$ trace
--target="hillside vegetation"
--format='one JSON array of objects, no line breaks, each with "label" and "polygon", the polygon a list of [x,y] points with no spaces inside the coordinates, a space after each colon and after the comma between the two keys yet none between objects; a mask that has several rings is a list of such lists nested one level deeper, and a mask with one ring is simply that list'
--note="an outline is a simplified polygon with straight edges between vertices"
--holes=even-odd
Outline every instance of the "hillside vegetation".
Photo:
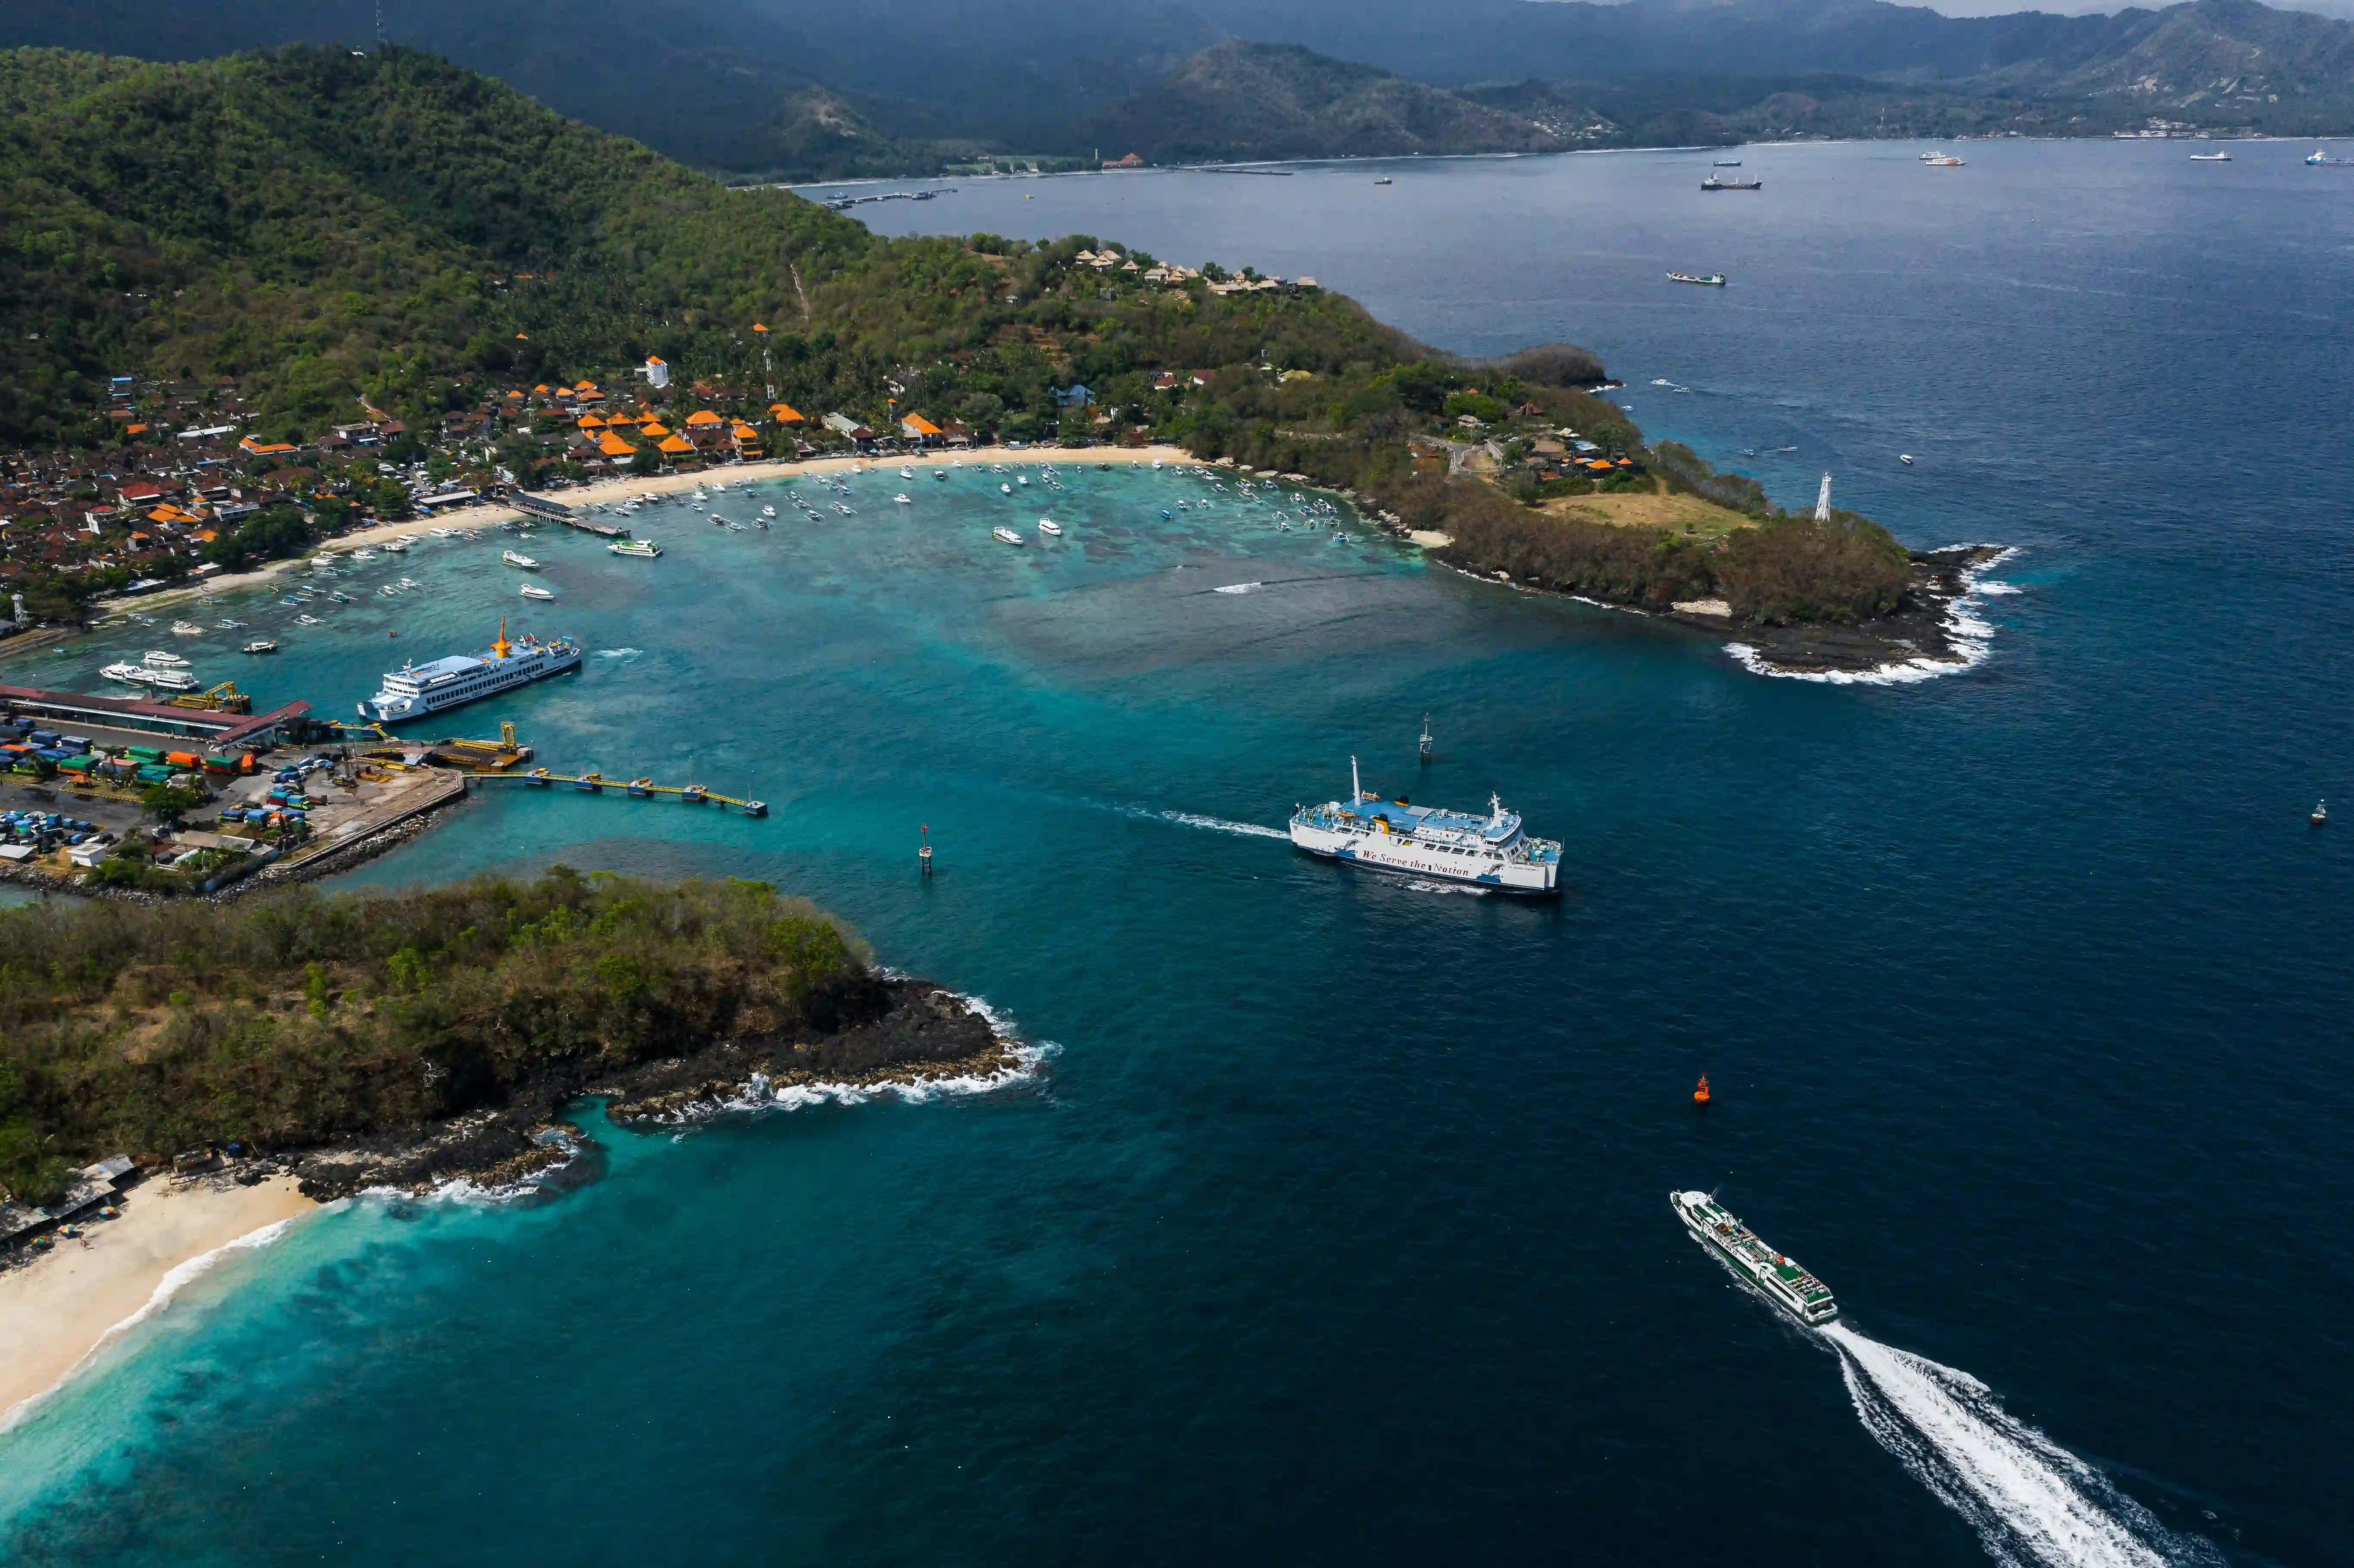
[{"label": "hillside vegetation", "polygon": [[305,892],[226,907],[60,900],[0,911],[0,1189],[37,1202],[55,1192],[72,1165],[118,1151],[161,1158],[186,1147],[239,1139],[275,1148],[314,1143],[338,1134],[412,1126],[503,1101],[525,1080],[562,1066],[584,1075],[701,1049],[717,1039],[793,1039],[832,1033],[877,1015],[885,993],[863,946],[814,907],[753,882],[667,885],[555,869],[533,883],[488,878],[428,891],[324,897]]},{"label": "hillside vegetation", "polygon": [[1573,145],[1571,140],[1504,109],[1480,103],[1373,68],[1327,58],[1299,48],[1229,41],[1195,55],[1159,85],[1104,111],[1088,127],[1086,140],[1112,153],[1136,152],[1153,163],[1251,159],[1547,152]]}]

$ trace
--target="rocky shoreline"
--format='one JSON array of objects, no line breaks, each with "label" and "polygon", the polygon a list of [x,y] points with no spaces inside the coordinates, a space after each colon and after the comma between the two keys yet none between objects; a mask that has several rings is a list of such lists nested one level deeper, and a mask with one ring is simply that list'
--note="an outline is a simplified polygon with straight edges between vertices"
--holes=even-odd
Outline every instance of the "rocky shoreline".
[{"label": "rocky shoreline", "polygon": [[1886,676],[1901,671],[1921,675],[1967,669],[1984,655],[1977,624],[1956,614],[1956,604],[1973,590],[1975,573],[2009,553],[2003,546],[1972,545],[1912,552],[1912,580],[1894,612],[1853,626],[1739,623],[1723,617],[1670,610],[1667,619],[1721,633],[1730,630],[1749,654],[1741,661],[1756,673],[1826,678]]},{"label": "rocky shoreline", "polygon": [[461,1180],[489,1190],[509,1187],[576,1162],[592,1147],[578,1127],[560,1118],[564,1107],[582,1095],[608,1097],[608,1117],[619,1123],[673,1121],[743,1101],[760,1080],[770,1094],[795,1087],[851,1090],[954,1080],[1009,1078],[1026,1065],[1016,1044],[970,1001],[928,981],[886,978],[889,1005],[874,1020],[812,1041],[785,1039],[720,1042],[689,1055],[652,1061],[617,1070],[591,1060],[560,1065],[528,1081],[503,1106],[481,1108],[444,1121],[346,1138],[277,1157],[275,1165],[297,1176],[302,1194],[322,1202],[386,1188],[420,1193]]}]

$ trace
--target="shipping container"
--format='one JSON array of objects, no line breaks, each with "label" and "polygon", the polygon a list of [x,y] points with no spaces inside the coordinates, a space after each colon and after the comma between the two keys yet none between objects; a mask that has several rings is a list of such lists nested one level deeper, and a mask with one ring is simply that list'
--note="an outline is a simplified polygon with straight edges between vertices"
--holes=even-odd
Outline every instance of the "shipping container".
[{"label": "shipping container", "polygon": [[164,754],[161,749],[139,746],[133,746],[125,748],[125,754],[137,762],[150,764],[160,763],[164,760]]},{"label": "shipping container", "polygon": [[202,758],[196,754],[179,751],[173,751],[164,754],[163,761],[176,768],[190,769],[201,768]]}]

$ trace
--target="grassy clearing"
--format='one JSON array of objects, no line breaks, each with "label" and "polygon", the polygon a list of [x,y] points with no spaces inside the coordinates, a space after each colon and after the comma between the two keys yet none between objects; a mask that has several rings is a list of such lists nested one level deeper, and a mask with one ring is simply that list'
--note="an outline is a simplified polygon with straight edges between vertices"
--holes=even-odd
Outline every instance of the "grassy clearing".
[{"label": "grassy clearing", "polygon": [[1560,498],[1542,503],[1539,509],[1549,515],[1618,527],[1657,529],[1694,540],[1714,542],[1755,524],[1755,519],[1688,493],[1623,493]]}]

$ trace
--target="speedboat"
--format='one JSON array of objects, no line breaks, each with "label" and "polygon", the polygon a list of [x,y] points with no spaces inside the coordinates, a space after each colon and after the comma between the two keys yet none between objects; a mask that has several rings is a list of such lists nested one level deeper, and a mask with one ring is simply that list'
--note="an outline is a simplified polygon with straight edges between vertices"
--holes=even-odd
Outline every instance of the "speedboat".
[{"label": "speedboat", "polygon": [[762,510],[762,515],[772,519],[778,515],[776,509],[773,505],[765,505]]},{"label": "speedboat", "polygon": [[1394,184],[1393,178],[1389,176],[1381,176],[1376,179],[1374,183],[1377,186],[1386,186]]},{"label": "speedboat", "polygon": [[325,624],[323,620],[306,614],[298,616],[296,620],[297,624],[305,625],[315,625]]},{"label": "speedboat", "polygon": [[169,629],[173,635],[186,636],[198,636],[203,634],[204,629],[191,622],[181,620],[175,620]]},{"label": "speedboat", "polygon": [[898,476],[904,479],[914,479],[915,473],[911,467],[904,466],[898,471]]},{"label": "speedboat", "polygon": [[2232,161],[2231,155],[2226,152],[2218,151],[2213,153],[2191,154],[2189,161],[2218,163]]},{"label": "speedboat", "polygon": [[932,473],[932,477],[937,481],[945,482],[949,476],[949,470],[935,469]]},{"label": "speedboat", "polygon": [[1724,275],[1718,273],[1702,275],[1691,274],[1672,270],[1666,273],[1668,280],[1678,283],[1722,287],[1727,282]]},{"label": "speedboat", "polygon": [[1026,487],[1029,483],[1029,480],[1026,475],[1017,474],[1015,482],[1020,485]]},{"label": "speedboat", "polygon": [[279,651],[279,644],[275,640],[262,639],[244,645],[242,652],[248,654],[259,654],[272,653]]},{"label": "speedboat", "polygon": [[1037,526],[1041,534],[1055,537],[1062,537],[1065,530],[1057,524],[1048,518],[1042,517],[1038,521]]},{"label": "speedboat", "polygon": [[896,504],[912,504],[911,498],[907,494],[903,493],[895,495],[894,500]]},{"label": "speedboat", "polygon": [[242,629],[247,623],[241,620],[229,618],[225,618],[216,622],[216,629],[228,630]]},{"label": "speedboat", "polygon": [[2325,147],[2317,146],[2314,152],[2303,160],[2304,164],[2309,166],[2329,165],[2338,162],[2328,155]]},{"label": "speedboat", "polygon": [[520,569],[537,570],[540,564],[534,558],[513,550],[503,551],[502,559],[504,563]]},{"label": "speedboat", "polygon": [[521,597],[535,600],[551,600],[556,597],[551,591],[533,584],[526,583],[521,586],[519,591]]},{"label": "speedboat", "polygon": [[1899,453],[1899,461],[1907,466],[1913,466],[1915,461],[1913,455],[1908,453]]},{"label": "speedboat", "polygon": [[187,660],[167,651],[156,650],[146,652],[142,662],[144,666],[151,668],[186,668],[189,664]]},{"label": "speedboat", "polygon": [[406,543],[398,539],[385,541],[380,546],[382,552],[398,555],[405,553],[408,546]]},{"label": "speedboat", "polygon": [[1007,495],[1012,495],[1012,485],[1002,482],[1000,487],[1001,493]]},{"label": "speedboat", "polygon": [[1021,535],[1010,527],[997,524],[992,530],[992,535],[1002,543],[1018,546],[1024,545],[1025,541]]},{"label": "speedboat", "polygon": [[374,552],[366,549],[357,549],[351,552],[347,558],[354,562],[365,562],[374,558]]}]

